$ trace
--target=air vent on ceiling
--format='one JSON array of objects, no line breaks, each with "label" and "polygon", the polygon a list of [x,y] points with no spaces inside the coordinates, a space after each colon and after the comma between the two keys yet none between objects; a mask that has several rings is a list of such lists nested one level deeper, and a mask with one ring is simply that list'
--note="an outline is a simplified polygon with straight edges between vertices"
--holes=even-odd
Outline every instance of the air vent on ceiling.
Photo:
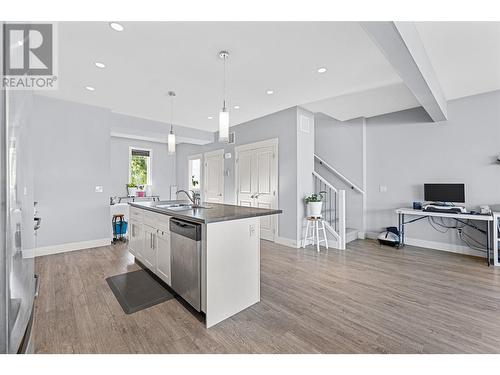
[{"label": "air vent on ceiling", "polygon": [[232,132],[230,133],[229,134],[229,138],[228,143],[230,144],[234,144],[235,142],[235,134],[236,133]]}]

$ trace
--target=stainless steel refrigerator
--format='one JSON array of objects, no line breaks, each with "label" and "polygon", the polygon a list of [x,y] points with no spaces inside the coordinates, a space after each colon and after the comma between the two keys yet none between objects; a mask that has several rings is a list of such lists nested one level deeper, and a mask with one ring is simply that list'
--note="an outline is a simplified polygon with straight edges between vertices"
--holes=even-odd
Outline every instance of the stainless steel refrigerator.
[{"label": "stainless steel refrigerator", "polygon": [[[34,303],[37,285],[34,273],[34,250],[35,246],[34,233],[33,175],[31,152],[29,132],[31,109],[33,98],[32,93],[27,91],[10,92],[0,88],[0,192],[1,196],[0,217],[0,353],[33,353],[32,338]],[[2,44],[0,51],[0,74],[3,69],[3,63],[5,43],[2,23],[0,23],[0,40]]]}]

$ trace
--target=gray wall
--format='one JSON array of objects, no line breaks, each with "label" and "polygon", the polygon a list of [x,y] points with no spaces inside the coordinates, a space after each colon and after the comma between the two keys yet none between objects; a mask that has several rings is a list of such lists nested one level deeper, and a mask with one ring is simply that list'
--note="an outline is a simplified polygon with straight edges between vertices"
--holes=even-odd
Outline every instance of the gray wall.
[{"label": "gray wall", "polygon": [[221,149],[232,154],[232,159],[225,159],[225,170],[229,171],[229,176],[225,176],[225,202],[234,204],[236,200],[234,174],[235,167],[234,156],[234,146],[261,141],[272,138],[279,138],[279,206],[284,212],[278,219],[279,225],[278,236],[293,240],[297,239],[297,162],[296,158],[297,152],[297,130],[296,126],[297,116],[297,107],[288,109],[284,110],[232,127],[230,132],[235,132],[236,140],[235,144],[230,145],[226,144],[214,143],[203,146],[196,146],[184,144],[178,145],[177,154],[177,185],[184,190],[188,185],[188,156],[214,150]]},{"label": "gray wall", "polygon": [[[297,207],[295,215],[297,222],[297,236],[296,240],[299,244],[305,229],[307,212],[304,198],[314,192],[314,186],[312,174],[314,167],[315,137],[315,121],[313,113],[301,108],[297,108],[297,149],[296,158],[297,162],[296,181],[297,179],[296,204]],[[301,124],[302,120],[309,123],[309,131],[304,131]]]},{"label": "gray wall", "polygon": [[[367,191],[367,232],[378,232],[384,227],[397,224],[397,218],[394,210],[399,207],[410,207],[413,201],[423,201],[423,182],[462,182],[466,184],[466,206],[470,209],[477,209],[480,204],[500,207],[500,165],[494,161],[500,152],[500,91],[448,101],[448,121],[433,124],[423,109],[419,108],[367,119]],[[430,228],[428,222],[418,222],[408,226],[407,236],[411,238],[458,245],[465,245],[457,238],[456,231],[441,234]],[[387,186],[387,192],[382,194],[379,190],[380,185]]]},{"label": "gray wall", "polygon": [[[110,128],[112,132],[117,132],[139,136],[162,137],[166,141],[166,137],[170,130],[170,125],[162,122],[111,112],[110,123]],[[206,131],[174,125],[174,131],[177,137],[181,137],[193,139],[202,140],[206,143],[213,142],[213,132]]]},{"label": "gray wall", "polygon": [[[363,121],[361,118],[348,121],[341,121],[320,113],[315,114],[315,153],[322,159],[332,166],[358,186],[362,188],[363,182]],[[317,162],[314,169],[335,187],[346,191],[346,227],[361,230],[363,224],[362,219],[363,211],[361,194],[351,189],[349,185],[335,175]]]},{"label": "gray wall", "polygon": [[[164,198],[169,198],[170,185],[176,184],[175,156],[168,156],[166,143],[162,143],[123,138],[111,137],[111,131],[135,136],[152,138],[165,137],[169,130],[168,124],[114,113],[107,109],[68,101],[59,100],[37,95],[34,100],[32,141],[34,139],[35,167],[35,200],[39,202],[39,210],[44,222],[38,234],[38,247],[110,238],[110,225],[109,196],[126,194],[125,185],[128,181],[129,145],[153,149],[153,192]],[[175,131],[180,136],[205,140],[213,139],[213,133],[176,126]],[[94,193],[97,185],[103,186],[104,193]]]},{"label": "gray wall", "polygon": [[126,184],[128,183],[129,175],[129,146],[138,147],[152,150],[152,179],[153,185],[152,190],[153,194],[158,195],[163,199],[168,199],[170,192],[170,186],[175,184],[176,172],[175,174],[176,160],[176,155],[168,155],[167,145],[163,143],[143,141],[123,138],[111,137],[110,147],[111,169],[110,173],[111,179],[111,183],[109,193],[113,196],[123,196],[127,194]]},{"label": "gray wall", "polygon": [[[44,222],[38,234],[38,246],[42,247],[52,245],[109,238],[110,152],[110,132],[109,127],[110,111],[102,108],[39,96],[35,96],[32,136],[35,141],[35,200],[39,202],[39,210]],[[96,185],[103,185],[104,193],[94,193]]]}]

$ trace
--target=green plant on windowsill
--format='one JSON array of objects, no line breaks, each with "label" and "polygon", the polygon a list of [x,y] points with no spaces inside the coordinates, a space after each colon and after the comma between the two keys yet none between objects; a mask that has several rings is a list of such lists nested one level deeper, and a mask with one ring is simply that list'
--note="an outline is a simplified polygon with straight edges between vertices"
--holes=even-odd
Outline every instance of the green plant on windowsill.
[{"label": "green plant on windowsill", "polygon": [[125,187],[130,188],[137,188],[137,185],[133,183],[129,183],[125,185],[127,186]]}]

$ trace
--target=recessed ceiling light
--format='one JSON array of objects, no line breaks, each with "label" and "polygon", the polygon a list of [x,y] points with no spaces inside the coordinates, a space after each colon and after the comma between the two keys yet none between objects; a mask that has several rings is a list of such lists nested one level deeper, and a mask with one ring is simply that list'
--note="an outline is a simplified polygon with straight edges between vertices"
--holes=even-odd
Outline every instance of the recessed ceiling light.
[{"label": "recessed ceiling light", "polygon": [[212,120],[213,118],[213,116],[208,116],[208,120]]},{"label": "recessed ceiling light", "polygon": [[112,22],[111,21],[110,26],[113,30],[118,31],[120,32],[124,30],[124,29],[123,25],[120,24],[116,22]]},{"label": "recessed ceiling light", "polygon": [[234,108],[235,109],[240,109],[240,106],[239,105],[235,105]]},{"label": "recessed ceiling light", "polygon": [[95,91],[95,88],[91,86],[86,86],[85,89],[89,91]]},{"label": "recessed ceiling light", "polygon": [[104,63],[100,62],[95,62],[95,66],[102,69],[103,68],[107,67],[106,66]]},{"label": "recessed ceiling light", "polygon": [[327,72],[327,68],[325,67],[321,67],[317,69],[317,72],[321,74],[325,73]]},{"label": "recessed ceiling light", "polygon": [[270,95],[274,94],[274,90],[268,90],[267,89],[266,94]]}]

